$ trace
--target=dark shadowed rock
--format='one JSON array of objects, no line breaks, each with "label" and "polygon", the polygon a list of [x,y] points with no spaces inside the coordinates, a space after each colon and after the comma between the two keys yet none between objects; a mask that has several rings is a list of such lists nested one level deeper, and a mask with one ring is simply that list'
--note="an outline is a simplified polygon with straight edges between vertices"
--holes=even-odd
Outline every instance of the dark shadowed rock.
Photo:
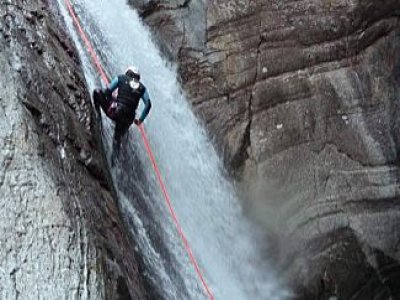
[{"label": "dark shadowed rock", "polygon": [[147,299],[133,252],[134,247],[125,234],[114,197],[113,187],[102,156],[102,152],[92,113],[91,103],[73,44],[59,26],[55,4],[47,1],[10,1],[0,2],[0,217],[0,299]]},{"label": "dark shadowed rock", "polygon": [[199,116],[203,119],[231,171],[242,183],[246,198],[245,206],[249,214],[266,228],[281,243],[277,249],[278,265],[299,297],[305,299],[327,299],[335,294],[340,299],[399,299],[400,293],[395,280],[399,278],[400,172],[399,168],[400,32],[400,2],[396,0],[381,1],[361,0],[305,0],[299,1],[267,0],[161,1],[130,1],[151,27],[169,57],[179,62],[181,79]]}]

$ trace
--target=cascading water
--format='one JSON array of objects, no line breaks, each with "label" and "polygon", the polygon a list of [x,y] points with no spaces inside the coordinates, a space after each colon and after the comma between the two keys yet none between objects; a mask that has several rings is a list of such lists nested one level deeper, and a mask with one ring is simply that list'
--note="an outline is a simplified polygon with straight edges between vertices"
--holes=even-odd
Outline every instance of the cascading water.
[{"label": "cascading water", "polygon": [[[84,27],[101,58],[107,71],[114,75],[121,73],[129,65],[136,64],[141,70],[143,81],[149,91],[154,106],[146,122],[146,130],[180,222],[207,281],[216,299],[283,299],[286,293],[280,289],[266,263],[257,250],[257,237],[254,229],[244,219],[233,186],[224,176],[219,158],[190,109],[176,79],[176,70],[165,63],[151,39],[150,33],[141,23],[137,14],[121,0],[75,0],[74,6]],[[137,245],[148,279],[157,290],[158,297],[165,299],[207,299],[170,217],[138,131],[132,127],[118,162],[112,170],[122,212]],[[89,87],[93,89],[99,84],[98,75],[93,68],[61,0],[59,0],[61,11],[65,17],[67,25],[80,53]],[[103,117],[105,147],[110,150],[112,124]]]}]

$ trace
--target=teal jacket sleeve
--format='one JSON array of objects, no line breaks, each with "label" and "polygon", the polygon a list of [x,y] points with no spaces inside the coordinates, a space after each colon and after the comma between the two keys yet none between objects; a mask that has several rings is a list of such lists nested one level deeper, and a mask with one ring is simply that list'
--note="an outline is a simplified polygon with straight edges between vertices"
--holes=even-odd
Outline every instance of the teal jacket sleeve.
[{"label": "teal jacket sleeve", "polygon": [[108,88],[111,92],[111,93],[115,91],[115,90],[118,86],[119,82],[118,77],[115,77],[112,81],[108,87]]},{"label": "teal jacket sleeve", "polygon": [[142,97],[143,103],[144,101],[145,106],[139,119],[141,123],[142,122],[146,119],[146,118],[150,111],[152,104],[151,106],[151,101],[146,87],[145,90],[145,91]]}]

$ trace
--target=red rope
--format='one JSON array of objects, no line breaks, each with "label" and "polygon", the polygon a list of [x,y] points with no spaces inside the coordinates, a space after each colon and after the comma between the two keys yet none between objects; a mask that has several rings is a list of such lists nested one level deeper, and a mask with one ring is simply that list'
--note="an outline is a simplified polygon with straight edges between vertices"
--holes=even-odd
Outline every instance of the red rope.
[{"label": "red rope", "polygon": [[[181,226],[172,204],[171,200],[163,180],[155,158],[150,145],[146,134],[143,125],[139,125],[139,127],[146,150],[152,163],[153,168],[156,175],[168,207],[172,218],[175,224],[184,246],[186,251],[195,270],[210,300],[214,300],[215,299],[211,291],[206,282],[198,264],[194,256],[190,246]],[[109,81],[99,60],[94,49],[85,32],[81,26],[79,19],[75,13],[70,0],[65,0],[66,5],[75,25],[78,30],[97,69],[101,76],[101,77],[105,84],[109,85]]]},{"label": "red rope", "polygon": [[214,297],[206,282],[197,262],[194,256],[190,246],[184,233],[181,226],[173,207],[170,197],[164,184],[161,175],[160,171],[157,164],[153,153],[147,138],[146,134],[142,125],[140,125],[139,128],[141,132],[144,143],[152,164],[163,193],[171,215],[176,226],[183,243],[196,272],[204,287],[210,299],[214,300]]}]

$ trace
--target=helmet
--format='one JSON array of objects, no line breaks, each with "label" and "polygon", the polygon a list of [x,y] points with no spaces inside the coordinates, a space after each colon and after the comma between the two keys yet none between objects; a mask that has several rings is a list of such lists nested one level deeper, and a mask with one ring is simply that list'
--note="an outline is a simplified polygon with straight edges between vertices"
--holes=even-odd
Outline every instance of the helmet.
[{"label": "helmet", "polygon": [[139,69],[135,66],[131,66],[127,68],[125,72],[125,75],[133,79],[141,80],[140,79],[140,74]]}]

